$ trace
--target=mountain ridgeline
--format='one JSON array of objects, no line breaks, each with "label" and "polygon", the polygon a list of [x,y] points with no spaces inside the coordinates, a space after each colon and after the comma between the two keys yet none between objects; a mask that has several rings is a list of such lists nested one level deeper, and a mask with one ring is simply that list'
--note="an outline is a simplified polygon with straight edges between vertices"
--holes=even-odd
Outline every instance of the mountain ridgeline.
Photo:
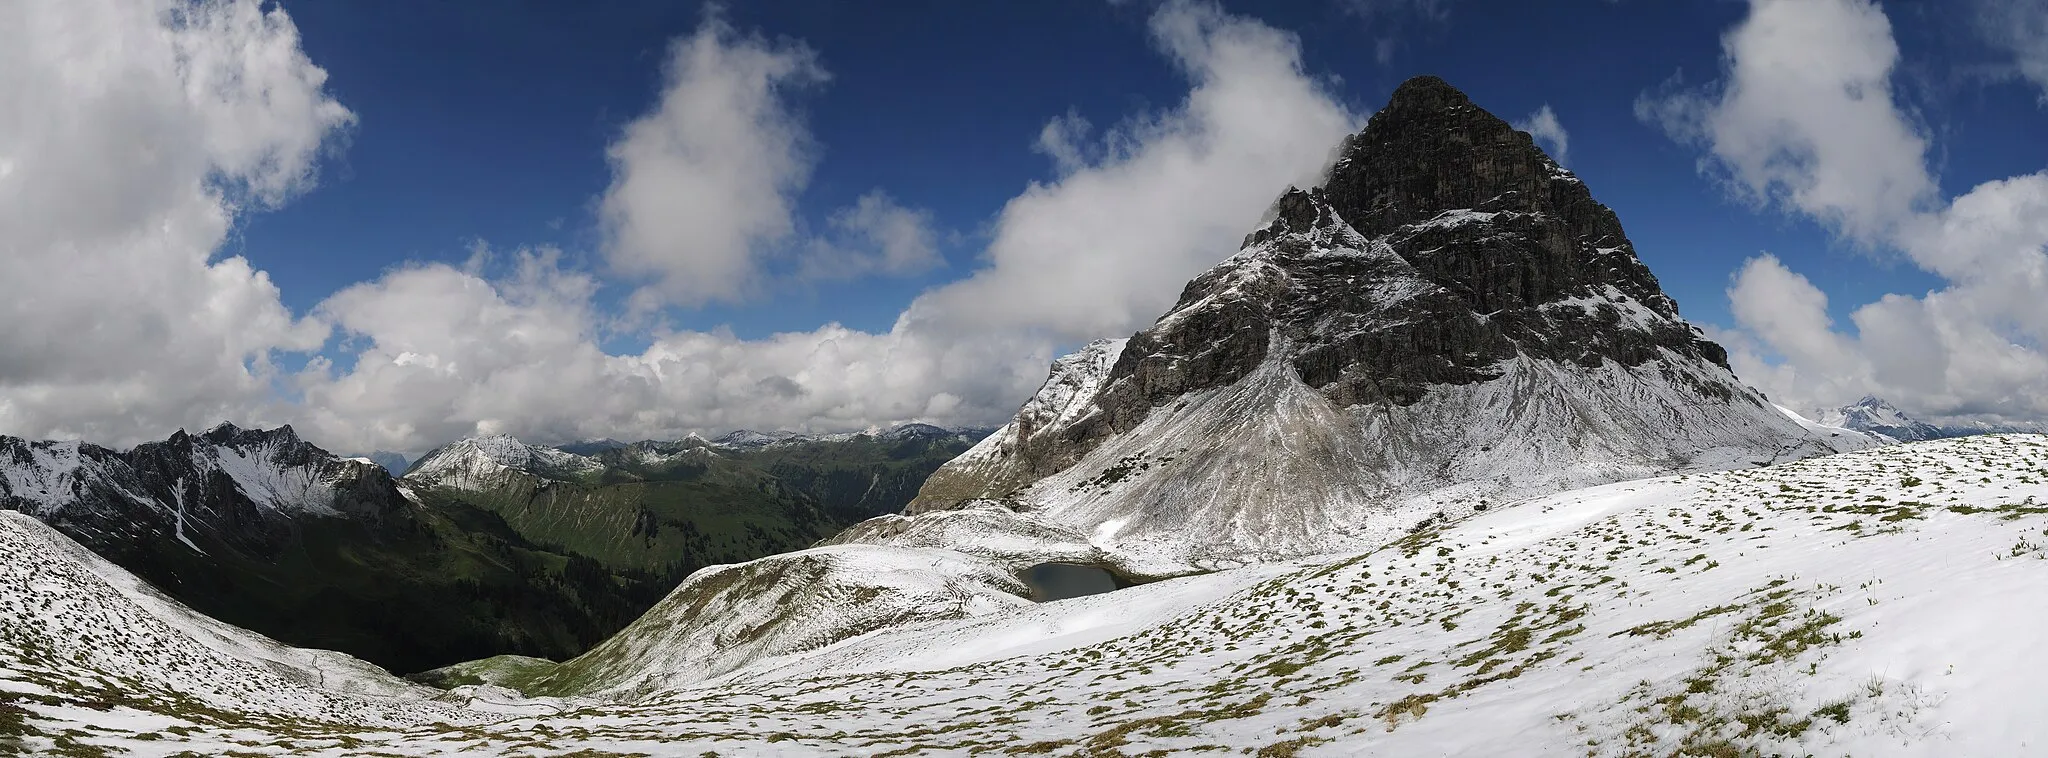
[{"label": "mountain ridgeline", "polygon": [[622,444],[589,457],[501,438],[463,440],[422,458],[403,479],[366,460],[337,457],[298,438],[290,427],[252,431],[225,424],[196,436],[184,432],[122,452],[80,442],[49,442],[0,437],[0,508],[31,514],[198,611],[294,645],[339,650],[403,673],[504,653],[561,659],[575,655],[628,624],[695,569],[799,549],[862,518],[901,509],[930,471],[977,440],[980,433],[909,427],[883,434],[781,439],[772,444],[724,445],[695,440]]}]

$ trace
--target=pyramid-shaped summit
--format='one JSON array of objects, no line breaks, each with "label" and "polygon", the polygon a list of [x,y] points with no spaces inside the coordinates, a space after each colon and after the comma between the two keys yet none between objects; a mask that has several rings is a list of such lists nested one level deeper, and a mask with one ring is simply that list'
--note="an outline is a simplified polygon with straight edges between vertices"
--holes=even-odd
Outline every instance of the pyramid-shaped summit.
[{"label": "pyramid-shaped summit", "polygon": [[1287,190],[1238,253],[1189,283],[1175,306],[1152,326],[1122,341],[1102,341],[1056,364],[1052,378],[1010,424],[932,476],[909,512],[990,507],[1081,534],[1133,573],[1167,573],[1378,544],[1425,521],[1458,517],[1495,503],[1575,487],[1684,470],[1752,465],[1869,445],[1869,438],[1815,428],[1784,414],[1732,375],[1723,350],[1686,322],[1635,253],[1615,214],[1523,134],[1435,76],[1405,82],[1360,133],[1347,137],[1321,187]]}]

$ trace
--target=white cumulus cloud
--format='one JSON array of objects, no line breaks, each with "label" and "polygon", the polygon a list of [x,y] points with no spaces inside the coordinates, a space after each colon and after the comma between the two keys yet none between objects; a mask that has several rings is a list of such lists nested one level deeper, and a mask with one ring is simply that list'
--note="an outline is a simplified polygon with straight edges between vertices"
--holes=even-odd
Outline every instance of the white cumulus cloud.
[{"label": "white cumulus cloud", "polygon": [[598,284],[588,273],[564,269],[556,250],[524,250],[500,266],[480,256],[464,267],[434,264],[405,267],[337,293],[321,305],[318,312],[358,345],[347,368],[318,362],[301,376],[309,434],[323,443],[347,450],[393,449],[417,451],[464,435],[510,433],[543,442],[595,437],[674,439],[689,433],[712,434],[743,427],[833,431],[919,420],[954,425],[984,422],[1012,411],[1027,371],[1040,372],[1049,355],[1007,340],[937,342],[903,330],[877,334],[831,325],[746,341],[724,331],[659,333],[639,354],[610,355],[598,347],[600,314],[591,301]]},{"label": "white cumulus cloud", "polygon": [[1525,119],[1513,123],[1514,128],[1528,133],[1560,164],[1568,164],[1569,135],[1549,104],[1545,104]]},{"label": "white cumulus cloud", "polygon": [[793,103],[795,93],[830,79],[815,53],[800,42],[777,42],[733,29],[714,6],[695,33],[672,44],[664,69],[664,87],[653,110],[629,123],[607,150],[614,177],[598,203],[606,258],[618,273],[648,281],[634,296],[635,308],[645,311],[664,305],[696,306],[715,301],[740,302],[761,296],[786,279],[850,279],[873,274],[906,274],[930,269],[940,261],[928,212],[902,206],[879,189],[828,216],[825,233],[809,236],[795,211],[820,151]]},{"label": "white cumulus cloud", "polygon": [[822,82],[828,77],[811,50],[799,43],[775,44],[758,36],[740,35],[714,10],[693,36],[675,41],[665,66],[665,87],[653,111],[629,123],[608,151],[614,176],[600,203],[606,257],[620,272],[653,278],[642,301],[690,304],[736,299],[754,284],[761,250],[794,234],[793,195],[806,184],[815,159],[812,139],[789,105],[788,90]]},{"label": "white cumulus cloud", "polygon": [[266,275],[239,257],[215,257],[237,219],[250,209],[276,206],[312,186],[319,154],[355,117],[324,91],[326,74],[302,54],[297,30],[282,10],[253,1],[79,0],[0,4],[0,171],[0,348],[0,433],[130,443],[181,426],[201,428],[223,419],[274,421],[289,413],[274,403],[274,351],[314,349],[326,338],[322,325],[293,317]]},{"label": "white cumulus cloud", "polygon": [[1728,291],[1739,328],[1726,333],[1739,372],[1787,405],[1811,411],[1850,402],[1863,393],[1880,394],[1906,410],[1931,417],[2026,422],[2048,421],[2048,191],[2048,172],[1988,182],[1944,203],[1928,161],[1929,139],[1893,94],[1891,79],[1900,54],[1882,9],[1867,0],[1752,0],[1750,16],[1723,38],[1727,65],[1723,81],[1708,90],[1669,92],[1639,100],[1638,115],[1707,150],[1710,166],[1743,197],[1810,215],[1858,243],[1899,251],[1917,266],[1944,279],[1943,287],[1917,296],[1896,293],[1852,309],[1851,332],[1830,321],[1825,295],[1811,281],[1768,254],[1747,262]]},{"label": "white cumulus cloud", "polygon": [[909,310],[913,320],[965,330],[1020,329],[1041,331],[1069,341],[1128,334],[1165,312],[1186,281],[1234,252],[1276,196],[1290,184],[1316,184],[1338,142],[1360,123],[1319,80],[1303,71],[1296,37],[1250,19],[1228,15],[1212,4],[1181,2],[1164,4],[1150,20],[1154,40],[1193,83],[1186,100],[1170,111],[1130,120],[1089,142],[1086,122],[1073,114],[1053,119],[1041,134],[1037,148],[1054,159],[1062,174],[1051,184],[1034,183],[1001,210],[983,267],[968,278],[926,293]]}]

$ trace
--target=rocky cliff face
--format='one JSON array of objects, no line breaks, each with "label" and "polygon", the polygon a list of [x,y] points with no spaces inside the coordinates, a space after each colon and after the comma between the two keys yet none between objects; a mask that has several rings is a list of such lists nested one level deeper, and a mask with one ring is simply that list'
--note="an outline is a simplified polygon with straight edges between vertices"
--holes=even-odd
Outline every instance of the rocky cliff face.
[{"label": "rocky cliff face", "polygon": [[1723,350],[1685,321],[1638,258],[1614,214],[1530,140],[1434,76],[1405,83],[1362,132],[1347,139],[1322,187],[1287,190],[1238,253],[1190,283],[1171,312],[1121,345],[1100,342],[1055,366],[1053,378],[1008,426],[934,475],[909,513],[989,502],[1087,533],[1126,556],[1127,568],[1201,567],[1311,552],[1387,538],[1427,518],[1452,518],[1494,502],[1598,482],[1692,468],[1755,464],[1868,444],[1868,438],[1820,436],[1774,410],[1730,372]]},{"label": "rocky cliff face", "polygon": [[190,544],[198,538],[225,543],[253,554],[274,555],[290,542],[294,518],[306,515],[379,519],[403,504],[392,477],[379,466],[360,460],[339,458],[299,439],[289,425],[275,430],[246,430],[224,423],[196,437],[181,430],[162,442],[146,443],[124,453],[76,441],[32,441],[0,436],[0,508],[26,512],[57,526],[95,549],[113,549],[140,539],[173,540]]}]

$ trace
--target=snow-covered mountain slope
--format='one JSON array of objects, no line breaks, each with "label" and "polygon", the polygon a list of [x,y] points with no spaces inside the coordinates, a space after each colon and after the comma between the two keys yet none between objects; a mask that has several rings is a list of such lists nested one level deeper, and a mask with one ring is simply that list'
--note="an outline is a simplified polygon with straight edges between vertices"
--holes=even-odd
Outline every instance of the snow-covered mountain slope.
[{"label": "snow-covered mountain slope", "polygon": [[601,470],[604,466],[594,458],[567,452],[556,448],[526,444],[509,435],[492,435],[462,439],[431,451],[415,461],[405,475],[406,480],[430,486],[445,486],[465,489],[497,486],[508,472],[516,471],[551,480],[576,480]]},{"label": "snow-covered mountain slope", "polygon": [[0,506],[51,521],[66,520],[82,533],[115,531],[110,537],[132,532],[139,526],[129,512],[134,509],[162,510],[132,466],[117,452],[79,441],[36,441],[0,436]]},{"label": "snow-covered mountain slope", "polygon": [[1899,441],[1922,441],[1958,435],[1945,435],[1940,428],[1912,418],[1888,402],[1873,396],[1866,396],[1854,404],[1830,411],[1819,419],[1820,423],[1875,434],[1881,434]]},{"label": "snow-covered mountain slope", "polygon": [[[340,653],[292,648],[193,612],[37,520],[20,513],[0,512],[0,618],[0,712],[14,717],[12,728],[0,730],[0,751],[10,746],[33,753],[56,752],[108,733],[128,733],[97,745],[116,747],[189,729],[204,728],[216,736],[182,744],[178,749],[210,753],[234,748],[240,740],[274,741],[308,724],[348,724],[353,729],[399,727],[433,722],[474,723],[490,716],[435,701],[444,694],[398,680],[376,667]],[[339,738],[324,742],[330,748],[347,744]]]},{"label": "snow-covered mountain slope", "polygon": [[1239,252],[1189,284],[1174,309],[1126,342],[1098,342],[1056,364],[1047,383],[1010,424],[935,474],[907,511],[912,514],[993,500],[1034,519],[1089,534],[1124,570],[1138,574],[1181,573],[1380,544],[1422,522],[1459,518],[1485,505],[1599,483],[1672,472],[1757,465],[1878,444],[1872,436],[1840,430],[1821,432],[1784,415],[1730,372],[1724,351],[1683,319],[1634,252],[1613,213],[1522,134],[1439,80],[1424,76],[1403,85],[1361,133],[1347,140],[1322,187],[1287,192]]},{"label": "snow-covered mountain slope", "polygon": [[931,512],[914,516],[886,515],[864,521],[820,543],[826,545],[875,545],[943,549],[991,560],[1016,573],[1038,563],[1061,562],[1082,565],[1106,564],[1109,558],[1082,533],[1020,516],[1005,508],[986,504],[976,507]]},{"label": "snow-covered mountain slope", "polygon": [[1073,463],[1065,458],[1075,451],[1051,431],[1068,429],[1097,412],[1093,402],[1116,364],[1128,340],[1100,339],[1054,361],[1047,380],[1011,421],[932,474],[909,509],[909,513],[976,499],[1028,484],[1032,476],[1040,472],[1023,462],[1046,461],[1045,467],[1054,469]]},{"label": "snow-covered mountain slope", "polygon": [[389,482],[388,474],[379,466],[365,459],[335,457],[300,440],[289,425],[273,431],[240,429],[224,422],[199,438],[210,444],[192,444],[190,454],[197,476],[205,477],[217,472],[226,475],[251,502],[287,514],[342,515],[350,500],[343,491],[367,480],[375,486]]},{"label": "snow-covered mountain slope", "polygon": [[[1221,571],[1049,604],[1009,604],[977,615],[887,627],[818,648],[766,658],[694,685],[683,675],[632,703],[580,703],[558,714],[404,730],[323,722],[293,725],[289,743],[207,723],[159,743],[131,740],[133,731],[162,729],[139,712],[77,739],[162,755],[240,735],[251,754],[320,753],[346,736],[355,752],[486,755],[562,754],[579,750],[662,755],[1030,754],[1505,755],[1755,755],[1870,756],[2035,755],[2048,741],[2033,692],[2048,675],[2048,658],[2036,654],[2037,613],[2023,601],[2048,585],[2048,436],[2010,434],[1898,445],[1765,467],[1627,481],[1500,506],[1442,530],[1424,530],[1378,550]],[[843,546],[843,554],[866,553],[862,572],[913,572],[930,557],[873,546]],[[680,622],[743,629],[780,613],[768,604],[733,606]],[[18,699],[32,726],[49,731],[105,714],[50,706]],[[648,683],[687,668],[636,671]],[[652,655],[644,666],[686,664]]]},{"label": "snow-covered mountain slope", "polygon": [[763,447],[802,436],[798,432],[788,431],[764,432],[742,429],[724,434],[710,440],[711,444],[720,447],[745,449]]}]

